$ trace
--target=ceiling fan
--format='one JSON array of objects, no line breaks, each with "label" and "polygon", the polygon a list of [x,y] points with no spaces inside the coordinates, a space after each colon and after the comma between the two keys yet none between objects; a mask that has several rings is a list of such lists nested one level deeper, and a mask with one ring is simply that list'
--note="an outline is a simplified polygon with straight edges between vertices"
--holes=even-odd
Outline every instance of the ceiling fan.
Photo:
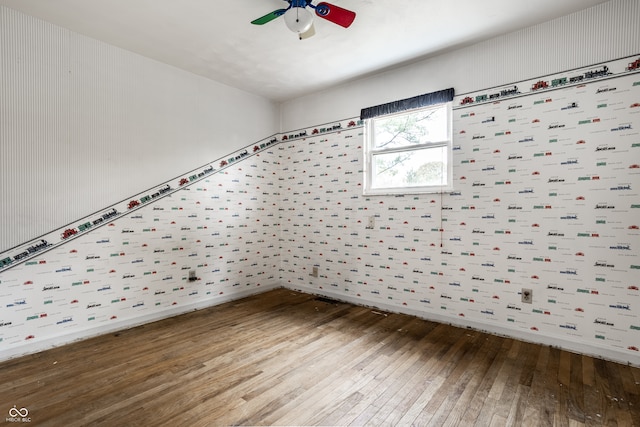
[{"label": "ceiling fan", "polygon": [[288,28],[292,31],[298,33],[300,40],[308,38],[314,35],[313,18],[307,7],[314,10],[316,15],[331,22],[341,26],[347,28],[352,24],[356,16],[355,12],[324,2],[313,5],[310,0],[286,0],[290,5],[285,9],[278,9],[268,14],[254,20],[250,22],[255,25],[262,25],[271,21],[283,15]]}]

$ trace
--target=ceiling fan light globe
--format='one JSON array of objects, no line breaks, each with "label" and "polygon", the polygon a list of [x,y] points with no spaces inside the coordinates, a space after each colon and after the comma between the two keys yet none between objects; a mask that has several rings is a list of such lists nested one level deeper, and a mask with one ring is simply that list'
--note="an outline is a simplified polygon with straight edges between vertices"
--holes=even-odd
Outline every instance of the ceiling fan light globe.
[{"label": "ceiling fan light globe", "polygon": [[298,33],[303,33],[307,31],[311,26],[313,22],[313,16],[306,8],[300,7],[292,7],[284,13],[284,18],[285,22],[288,28],[292,31]]}]

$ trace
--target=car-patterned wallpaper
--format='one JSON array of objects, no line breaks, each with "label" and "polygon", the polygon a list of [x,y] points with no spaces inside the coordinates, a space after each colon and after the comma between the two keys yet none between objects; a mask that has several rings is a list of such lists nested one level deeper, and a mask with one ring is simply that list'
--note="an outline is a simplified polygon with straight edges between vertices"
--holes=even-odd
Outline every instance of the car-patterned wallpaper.
[{"label": "car-patterned wallpaper", "polygon": [[[289,143],[283,152],[282,249],[283,281],[292,288],[329,295],[335,298],[474,327],[639,364],[640,317],[640,89],[639,59],[635,57],[456,97],[453,110],[454,141],[453,146],[454,193],[444,194],[369,197],[362,195],[362,129],[356,129]],[[532,290],[532,304],[522,303],[522,288]],[[369,230],[368,218],[374,217],[374,226]],[[312,277],[314,265],[319,277]]]},{"label": "car-patterned wallpaper", "polygon": [[[640,253],[640,118],[640,58],[634,57],[455,97],[453,115],[454,136],[453,149],[454,190],[450,195],[362,196],[363,124],[356,118],[295,131],[262,141],[83,219],[0,254],[0,355],[4,358],[107,331],[282,286],[366,305],[499,333],[640,365]],[[532,290],[532,304],[522,303],[521,289]]]},{"label": "car-patterned wallpaper", "polygon": [[276,139],[261,142],[138,195],[3,254],[0,278],[0,354],[5,358],[75,339],[125,327],[193,309],[234,299],[279,285],[278,231],[278,164]]}]

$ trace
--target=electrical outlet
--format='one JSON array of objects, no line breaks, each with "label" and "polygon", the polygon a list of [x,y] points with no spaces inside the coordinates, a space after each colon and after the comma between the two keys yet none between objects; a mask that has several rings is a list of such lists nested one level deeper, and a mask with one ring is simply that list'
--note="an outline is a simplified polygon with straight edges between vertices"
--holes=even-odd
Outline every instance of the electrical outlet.
[{"label": "electrical outlet", "polygon": [[375,216],[372,216],[368,217],[367,227],[365,228],[370,229],[374,229],[375,227]]},{"label": "electrical outlet", "polygon": [[314,277],[318,277],[318,267],[316,266],[315,265],[312,269],[312,271],[311,276]]},{"label": "electrical outlet", "polygon": [[195,281],[197,280],[196,271],[194,270],[190,270],[189,273],[188,281]]},{"label": "electrical outlet", "polygon": [[527,303],[531,304],[532,302],[532,289],[524,288],[522,288],[521,295],[521,302],[523,303]]}]

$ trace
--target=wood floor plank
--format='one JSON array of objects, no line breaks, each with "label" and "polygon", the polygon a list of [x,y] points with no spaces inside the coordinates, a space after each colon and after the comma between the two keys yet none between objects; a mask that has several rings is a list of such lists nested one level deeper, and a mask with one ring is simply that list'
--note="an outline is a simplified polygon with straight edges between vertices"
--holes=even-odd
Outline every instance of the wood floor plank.
[{"label": "wood floor plank", "polygon": [[610,387],[609,390],[611,394],[607,396],[613,413],[612,418],[614,418],[619,425],[632,425],[632,420],[631,413],[629,409],[629,404],[633,405],[639,403],[631,401],[624,389],[621,377],[621,370],[618,366],[614,366],[606,363],[605,366]]},{"label": "wood floor plank", "polygon": [[[424,363],[429,365],[427,371],[424,375],[423,383],[428,387],[437,387],[439,383],[436,379],[434,383],[434,376],[437,376],[437,372],[441,370],[445,363],[442,359],[440,352],[440,347],[448,347],[443,342],[446,341],[446,327],[439,326],[432,331],[429,335],[430,342],[434,342],[434,346],[430,348],[428,361]],[[344,416],[336,421],[336,425],[347,425],[353,423],[356,418],[364,412],[366,407],[378,394],[370,393],[369,388],[373,386],[376,391],[381,389],[381,383],[384,383],[385,376],[380,376],[360,391],[365,395],[365,399],[356,405]],[[442,338],[442,342],[432,340],[437,340]]]},{"label": "wood floor plank", "polygon": [[529,392],[527,404],[524,415],[524,425],[531,426],[535,425],[540,426],[549,427],[553,425],[553,420],[552,415],[544,406],[545,397],[548,390],[545,384],[546,371],[548,364],[550,349],[549,347],[540,347],[533,375],[531,381],[531,386]]},{"label": "wood floor plank", "polygon": [[[345,388],[345,393],[350,394],[352,384],[356,382],[370,374],[369,369],[376,365],[371,363],[365,365],[365,369],[361,368],[356,369],[354,375],[350,372],[364,360],[370,360],[371,355],[374,359],[384,359],[385,367],[389,360],[382,355],[380,351],[386,344],[379,342],[372,342],[367,335],[369,333],[376,333],[375,327],[365,327],[361,329],[362,334],[356,338],[349,337],[350,341],[349,346],[344,348],[345,352],[341,359],[343,362],[338,367],[332,367],[331,372],[319,378],[306,392],[315,397],[296,404],[298,410],[304,410],[304,404],[317,406],[322,405],[323,399],[335,399],[336,394],[341,390]],[[336,389],[336,381],[346,376],[350,381],[342,381],[340,390]],[[367,347],[367,351],[363,352],[361,345],[366,343]],[[369,319],[375,319],[376,315],[369,315]],[[283,411],[283,416],[291,411]],[[336,353],[331,356],[339,356]]]},{"label": "wood floor plank", "polygon": [[519,426],[523,425],[525,420],[524,416],[527,402],[530,391],[530,387],[519,383],[516,387],[516,391],[512,403],[507,419],[508,421],[508,425],[515,425]]},{"label": "wood floor plank", "polygon": [[397,425],[407,425],[412,424],[417,417],[445,382],[445,378],[441,373],[448,360],[442,353],[442,349],[451,349],[451,343],[447,341],[450,337],[447,333],[448,329],[445,325],[439,325],[429,336],[429,359],[425,363],[426,370],[422,376],[417,378],[418,384],[413,390],[414,394],[407,402],[406,409],[401,413],[394,414],[394,419],[397,419]]},{"label": "wood floor plank", "polygon": [[479,387],[481,380],[490,363],[491,358],[486,355],[489,350],[490,342],[484,338],[485,334],[474,334],[473,339],[470,343],[474,346],[473,351],[467,353],[459,365],[461,373],[454,389],[449,392],[446,399],[440,406],[434,415],[431,422],[441,425],[458,425],[466,411],[470,400],[475,396],[477,388]]},{"label": "wood floor plank", "polygon": [[522,395],[528,395],[529,387],[525,387],[520,384],[520,379],[522,376],[525,368],[524,361],[529,350],[530,343],[515,342],[514,348],[518,349],[517,353],[510,353],[508,357],[505,366],[507,374],[501,394],[494,408],[494,412],[502,416],[507,419],[513,419],[514,415],[514,407],[517,406]]},{"label": "wood floor plank", "polygon": [[[486,387],[487,394],[477,416],[475,426],[482,426],[489,425],[495,417],[496,413],[495,409],[499,403],[507,382],[509,378],[512,361],[511,355],[511,350],[516,342],[515,340],[507,339],[502,342],[501,354],[492,367],[493,379]],[[506,419],[507,413],[500,415]]]},{"label": "wood floor plank", "polygon": [[[317,403],[318,399],[308,399],[308,400],[301,402],[295,410],[289,415],[295,416],[295,412],[305,410],[305,404],[313,404]],[[317,379],[312,377],[309,381],[310,383],[310,387],[315,387],[315,384],[317,384]],[[312,373],[313,377],[317,377],[319,366],[315,365]],[[306,413],[315,413],[315,411],[312,411],[312,408],[306,408]],[[378,347],[378,351],[376,353],[381,353],[385,345]],[[326,372],[325,375],[320,375],[320,379],[323,379],[327,377]],[[349,352],[344,353],[344,358],[348,357]],[[341,356],[338,354],[332,355],[339,358]],[[357,341],[352,341],[351,344],[357,344]],[[331,364],[334,359],[328,359]],[[348,346],[343,348],[346,350],[349,350]],[[279,422],[286,423],[286,419]],[[394,319],[389,321],[395,321]],[[327,368],[331,368],[329,365]],[[405,321],[407,320],[399,319]]]},{"label": "wood floor plank", "polygon": [[552,425],[555,425],[559,415],[556,411],[558,407],[557,403],[559,390],[558,373],[560,362],[560,356],[562,351],[554,347],[549,349],[546,371],[546,375],[541,376],[540,382],[544,389],[540,403],[545,418],[548,418]]},{"label": "wood floor plank", "polygon": [[601,415],[597,414],[595,410],[601,403],[601,398],[600,391],[597,386],[594,362],[593,358],[584,356],[582,362],[582,381],[584,397],[585,417],[585,426],[592,427],[601,425]]},{"label": "wood floor plank", "polygon": [[318,298],[290,290],[280,289],[237,301],[86,340],[0,363],[0,408],[27,407],[34,426],[132,425],[143,426],[309,425],[442,426],[640,426],[640,369],[547,347],[401,315]]},{"label": "wood floor plank", "polygon": [[578,422],[582,424],[586,423],[584,400],[583,370],[582,365],[582,356],[571,352],[571,360],[570,381],[568,389],[568,416],[570,420]]},{"label": "wood floor plank", "polygon": [[494,389],[497,376],[501,371],[503,365],[507,357],[508,349],[512,346],[512,341],[502,338],[493,336],[489,340],[496,340],[491,346],[496,348],[496,353],[494,357],[487,359],[486,371],[470,403],[466,409],[462,418],[462,425],[466,425],[485,426],[490,424],[493,414],[491,410],[487,409],[491,407],[492,402],[489,398],[490,391]]},{"label": "wood floor plank", "polygon": [[[467,367],[473,374],[454,406],[450,411],[443,424],[444,425],[473,425],[476,421],[478,413],[477,409],[488,393],[488,389],[483,385],[487,383],[487,373],[489,372],[498,353],[499,347],[496,343],[495,337],[491,337],[483,334],[479,338],[485,342],[481,344],[480,350],[475,356],[471,364]],[[489,381],[494,381],[491,376]]]},{"label": "wood floor plank", "polygon": [[349,425],[364,425],[373,417],[389,398],[387,391],[387,383],[392,382],[394,378],[400,376],[416,362],[419,358],[419,354],[409,352],[405,352],[397,357],[395,357],[389,361],[389,369],[385,369],[381,375],[375,377],[364,390],[365,399],[360,401],[356,408],[364,406],[356,418]]},{"label": "wood floor plank", "polygon": [[475,341],[476,335],[472,336],[466,333],[466,337],[458,341],[463,345],[455,349],[454,357],[449,361],[448,365],[454,368],[450,370],[446,369],[439,373],[446,377],[446,382],[441,386],[437,396],[431,399],[414,421],[415,424],[422,425],[429,423],[441,424],[447,417],[451,409],[463,391],[463,388],[472,376],[472,372],[466,369],[478,349],[475,345]]},{"label": "wood floor plank", "polygon": [[[397,409],[404,403],[407,407],[412,399],[406,396],[415,388],[421,388],[412,381],[416,379],[419,381],[428,373],[433,365],[426,361],[424,357],[419,357],[405,372],[400,375],[396,375],[396,378],[386,384],[386,391],[377,400],[374,404],[379,408],[375,415],[367,423],[371,425],[379,425],[383,424],[392,425],[394,421],[387,419],[397,412],[402,412]],[[419,346],[422,343],[418,342]]]},{"label": "wood floor plank", "polygon": [[[313,414],[309,422],[315,424],[332,425],[332,423],[319,422],[333,413],[334,418],[343,415],[362,398],[361,388],[375,378],[376,373],[382,371],[388,364],[388,357],[380,356],[367,365],[366,369],[360,369],[354,372],[351,366],[343,366],[332,374],[323,378],[307,390],[299,398],[284,405],[264,420],[268,424],[286,424],[286,419],[296,419],[297,413]],[[365,353],[353,359],[348,363],[356,363],[369,355]],[[368,352],[375,353],[379,347],[371,347]],[[335,412],[341,414],[336,416]]]}]

